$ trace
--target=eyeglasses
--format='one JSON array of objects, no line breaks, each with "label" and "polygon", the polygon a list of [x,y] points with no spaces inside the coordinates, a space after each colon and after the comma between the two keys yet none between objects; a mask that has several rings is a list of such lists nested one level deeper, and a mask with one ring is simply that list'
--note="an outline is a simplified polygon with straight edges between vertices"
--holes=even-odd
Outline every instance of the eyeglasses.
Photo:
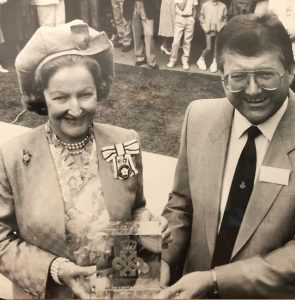
[{"label": "eyeglasses", "polygon": [[245,89],[249,86],[250,80],[250,75],[253,74],[255,83],[260,87],[266,90],[270,91],[275,90],[279,87],[281,82],[281,78],[285,75],[285,71],[281,76],[276,70],[265,69],[260,70],[248,71],[243,71],[230,73],[225,75],[222,80],[225,86],[229,91],[234,93],[239,92]]}]

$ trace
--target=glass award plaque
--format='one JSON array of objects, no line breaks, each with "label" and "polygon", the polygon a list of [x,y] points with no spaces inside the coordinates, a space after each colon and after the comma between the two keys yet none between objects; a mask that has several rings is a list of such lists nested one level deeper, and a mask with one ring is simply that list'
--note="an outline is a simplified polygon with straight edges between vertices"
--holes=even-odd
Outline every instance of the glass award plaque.
[{"label": "glass award plaque", "polygon": [[113,223],[102,231],[97,233],[105,239],[108,245],[108,250],[97,256],[97,272],[95,285],[97,298],[118,298],[122,299],[139,298],[148,299],[156,297],[160,290],[160,278],[162,242],[160,226],[158,222],[146,221],[137,221],[135,222]]}]

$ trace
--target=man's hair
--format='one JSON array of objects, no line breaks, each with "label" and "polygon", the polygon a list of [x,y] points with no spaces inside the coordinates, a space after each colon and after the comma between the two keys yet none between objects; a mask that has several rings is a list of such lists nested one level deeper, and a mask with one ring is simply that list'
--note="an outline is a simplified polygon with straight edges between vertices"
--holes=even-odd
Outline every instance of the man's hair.
[{"label": "man's hair", "polygon": [[223,72],[224,56],[225,52],[233,52],[243,56],[254,57],[267,52],[276,52],[283,64],[286,70],[290,70],[290,69],[294,63],[291,40],[285,28],[274,13],[269,12],[261,16],[258,16],[254,14],[240,15],[233,17],[223,28],[220,32],[217,39],[217,61],[219,69]]},{"label": "man's hair", "polygon": [[32,90],[30,97],[26,97],[26,101],[23,101],[26,107],[29,111],[33,111],[41,115],[47,115],[48,113],[45,99],[44,95],[44,91],[47,87],[50,79],[57,71],[63,67],[69,67],[79,65],[85,66],[88,69],[92,76],[96,87],[97,97],[98,100],[105,96],[109,91],[110,86],[105,86],[102,76],[101,68],[96,60],[88,56],[83,56],[72,54],[61,56],[54,58],[38,68],[35,72]]}]

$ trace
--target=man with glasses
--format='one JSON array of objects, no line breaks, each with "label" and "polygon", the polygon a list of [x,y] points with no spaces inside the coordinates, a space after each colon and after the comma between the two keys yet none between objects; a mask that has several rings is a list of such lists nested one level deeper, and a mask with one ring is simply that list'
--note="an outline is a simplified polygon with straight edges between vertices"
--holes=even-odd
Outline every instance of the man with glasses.
[{"label": "man with glasses", "polygon": [[221,31],[217,43],[217,58],[226,98],[193,101],[187,110],[182,131],[181,144],[173,189],[163,214],[169,221],[174,239],[167,250],[163,251],[162,270],[162,286],[168,285],[183,275],[176,283],[161,292],[160,298],[178,297],[183,298],[203,297],[240,298],[295,298],[295,179],[294,175],[295,161],[295,94],[289,89],[294,73],[294,62],[290,37],[276,16],[272,14],[257,16],[251,14],[233,17]]}]

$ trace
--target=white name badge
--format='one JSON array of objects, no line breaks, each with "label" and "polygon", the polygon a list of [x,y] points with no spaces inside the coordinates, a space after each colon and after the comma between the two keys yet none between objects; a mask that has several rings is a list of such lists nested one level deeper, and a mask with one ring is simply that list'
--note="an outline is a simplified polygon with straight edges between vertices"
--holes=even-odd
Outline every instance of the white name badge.
[{"label": "white name badge", "polygon": [[259,181],[267,182],[272,183],[284,185],[288,185],[289,182],[290,170],[286,169],[277,168],[273,167],[261,166],[259,176]]}]

